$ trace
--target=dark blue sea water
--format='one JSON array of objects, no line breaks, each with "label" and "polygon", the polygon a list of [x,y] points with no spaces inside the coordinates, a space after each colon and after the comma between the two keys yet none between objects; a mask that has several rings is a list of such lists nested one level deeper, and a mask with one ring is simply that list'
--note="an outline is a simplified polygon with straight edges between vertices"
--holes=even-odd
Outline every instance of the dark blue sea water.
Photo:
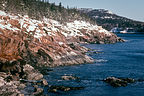
[{"label": "dark blue sea water", "polygon": [[[46,93],[50,96],[144,96],[144,82],[137,82],[132,84],[128,84],[128,86],[126,87],[121,87],[115,88],[106,83],[100,80],[106,79],[105,78],[110,76],[121,77],[128,77],[136,79],[144,79],[144,34],[119,34],[117,35],[126,40],[127,41],[123,43],[109,44],[93,44],[85,45],[86,47],[98,50],[98,51],[102,51],[104,53],[97,54],[93,54],[90,56],[94,58],[96,62],[93,64],[86,64],[70,66],[61,67],[53,68],[53,71],[49,72],[49,75],[44,76],[48,81],[50,85],[55,85],[76,86],[84,86],[85,88],[81,90],[75,90],[67,92],[55,93]],[[79,77],[80,77],[80,82],[76,81],[72,80],[73,81],[67,81],[61,80],[61,76],[66,75],[73,75]]]}]

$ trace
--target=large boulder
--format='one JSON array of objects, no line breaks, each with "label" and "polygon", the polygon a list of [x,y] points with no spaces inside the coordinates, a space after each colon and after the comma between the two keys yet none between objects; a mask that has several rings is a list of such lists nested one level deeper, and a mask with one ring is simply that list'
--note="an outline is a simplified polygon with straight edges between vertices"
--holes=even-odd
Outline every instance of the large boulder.
[{"label": "large boulder", "polygon": [[40,72],[36,70],[30,65],[26,64],[24,67],[24,69],[23,69],[26,75],[26,79],[31,80],[40,80],[44,77],[43,76]]}]

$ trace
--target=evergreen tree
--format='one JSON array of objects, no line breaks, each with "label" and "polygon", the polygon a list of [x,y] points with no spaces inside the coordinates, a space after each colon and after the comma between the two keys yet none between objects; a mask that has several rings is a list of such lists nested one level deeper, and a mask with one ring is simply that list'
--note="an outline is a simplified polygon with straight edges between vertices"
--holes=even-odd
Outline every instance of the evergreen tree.
[{"label": "evergreen tree", "polygon": [[56,10],[55,5],[55,3],[52,3],[50,7],[51,12],[52,11]]},{"label": "evergreen tree", "polygon": [[60,2],[58,7],[60,12],[62,11],[62,6],[61,2]]}]

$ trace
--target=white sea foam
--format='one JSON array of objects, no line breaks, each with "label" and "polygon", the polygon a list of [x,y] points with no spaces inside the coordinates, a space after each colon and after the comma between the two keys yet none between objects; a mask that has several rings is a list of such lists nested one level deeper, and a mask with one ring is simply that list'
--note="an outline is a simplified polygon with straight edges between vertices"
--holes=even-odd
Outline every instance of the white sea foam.
[{"label": "white sea foam", "polygon": [[95,62],[107,62],[109,60],[99,59],[95,59]]}]

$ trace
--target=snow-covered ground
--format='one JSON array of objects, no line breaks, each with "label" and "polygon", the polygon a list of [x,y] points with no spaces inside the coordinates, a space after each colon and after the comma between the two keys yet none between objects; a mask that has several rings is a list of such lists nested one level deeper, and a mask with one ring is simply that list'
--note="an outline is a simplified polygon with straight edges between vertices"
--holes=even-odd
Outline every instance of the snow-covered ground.
[{"label": "snow-covered ground", "polygon": [[[29,18],[27,15],[23,16],[19,15],[17,16],[10,14],[5,13],[4,11],[0,11],[0,15],[2,18],[0,20],[0,27],[1,29],[5,29],[18,32],[18,31],[23,30],[26,34],[30,34],[35,36],[34,37],[39,39],[43,36],[56,36],[54,35],[58,32],[61,32],[65,37],[78,36],[83,36],[85,35],[81,32],[81,28],[82,29],[88,30],[85,32],[88,32],[94,30],[97,32],[103,33],[107,35],[111,35],[111,33],[99,26],[91,24],[88,22],[84,21],[80,21],[76,20],[72,22],[69,22],[65,25],[61,24],[57,21],[51,19],[45,18],[41,21]],[[14,20],[13,22],[18,24],[15,24],[20,26],[14,26],[11,22],[13,20]],[[7,17],[7,19],[4,19],[4,17]]]}]

